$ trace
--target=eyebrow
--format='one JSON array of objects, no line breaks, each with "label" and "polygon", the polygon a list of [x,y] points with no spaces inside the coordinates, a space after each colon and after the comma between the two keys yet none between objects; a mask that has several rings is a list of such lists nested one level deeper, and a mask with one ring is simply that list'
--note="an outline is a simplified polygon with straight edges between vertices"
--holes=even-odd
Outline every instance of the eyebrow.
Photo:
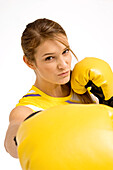
[{"label": "eyebrow", "polygon": [[[47,55],[54,55],[56,53],[45,53],[42,57],[46,56]],[[67,47],[63,49],[63,51],[67,49],[68,48],[70,47]]]},{"label": "eyebrow", "polygon": [[45,53],[42,57],[46,56],[47,55],[54,55],[56,53]]}]

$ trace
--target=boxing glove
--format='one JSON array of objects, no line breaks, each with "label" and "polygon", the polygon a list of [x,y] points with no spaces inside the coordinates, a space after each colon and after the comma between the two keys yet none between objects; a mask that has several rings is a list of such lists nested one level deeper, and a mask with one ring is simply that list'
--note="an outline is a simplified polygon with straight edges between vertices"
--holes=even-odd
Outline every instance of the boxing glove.
[{"label": "boxing glove", "polygon": [[97,58],[91,57],[86,57],[86,58],[77,63],[74,68],[72,72],[71,81],[71,86],[74,91],[79,94],[81,94],[85,93],[88,87],[92,87],[91,88],[90,92],[94,94],[99,100],[99,103],[108,105],[109,106],[113,107],[113,73],[108,63],[103,60]]},{"label": "boxing glove", "polygon": [[17,133],[18,153],[19,158],[21,166],[23,170],[113,170],[113,125],[112,121],[113,113],[113,108],[109,107],[105,105],[86,104],[76,105],[71,104],[69,105],[63,105],[50,108],[41,112],[26,120],[21,124],[19,129]]}]

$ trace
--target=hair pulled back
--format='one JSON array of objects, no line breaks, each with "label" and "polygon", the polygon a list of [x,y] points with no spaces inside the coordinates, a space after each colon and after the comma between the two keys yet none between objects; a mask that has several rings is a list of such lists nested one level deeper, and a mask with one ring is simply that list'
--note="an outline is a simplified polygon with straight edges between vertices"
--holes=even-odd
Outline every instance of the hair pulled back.
[{"label": "hair pulled back", "polygon": [[[42,19],[37,19],[37,20],[33,22],[28,24],[25,29],[22,35],[21,39],[21,43],[24,54],[29,60],[33,61],[34,59],[35,50],[42,42],[43,41],[47,39],[54,39],[56,37],[57,40],[57,36],[61,34],[65,36],[67,38],[66,32],[64,30],[59,24],[51,20],[44,18]],[[63,42],[61,43],[65,44],[67,43]]]}]

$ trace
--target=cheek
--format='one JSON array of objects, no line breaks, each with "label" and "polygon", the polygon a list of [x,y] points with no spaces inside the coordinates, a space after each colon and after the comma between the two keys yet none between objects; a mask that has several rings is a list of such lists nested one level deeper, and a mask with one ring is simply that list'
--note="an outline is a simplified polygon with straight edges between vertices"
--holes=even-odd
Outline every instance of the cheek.
[{"label": "cheek", "polygon": [[69,57],[68,58],[68,62],[70,66],[71,64],[72,58],[71,53]]},{"label": "cheek", "polygon": [[55,67],[55,65],[54,67],[51,63],[51,65],[47,65],[42,67],[41,69],[41,73],[44,74],[49,75],[53,73],[54,73]]},{"label": "cheek", "polygon": [[72,56],[70,54],[70,64],[72,60]]}]

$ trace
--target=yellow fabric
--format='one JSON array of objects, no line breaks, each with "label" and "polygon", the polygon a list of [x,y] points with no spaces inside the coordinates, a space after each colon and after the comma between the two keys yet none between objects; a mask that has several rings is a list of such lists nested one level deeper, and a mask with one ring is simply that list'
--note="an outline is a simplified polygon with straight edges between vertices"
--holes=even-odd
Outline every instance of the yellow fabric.
[{"label": "yellow fabric", "polygon": [[[76,97],[78,96],[74,94],[72,90],[70,94],[70,95],[66,97],[52,97],[46,94],[34,86],[32,86],[32,87],[27,94],[20,99],[18,104],[15,106],[27,106],[33,108],[30,106],[36,106],[36,110],[34,111],[37,111],[39,107],[39,111],[41,109],[47,109],[54,106],[60,105],[64,104],[62,105],[66,105],[72,103],[77,104],[78,102],[78,104],[82,102],[79,100],[80,99]],[[39,95],[37,96],[36,97],[35,95]],[[35,96],[31,96],[32,95],[33,95]]]},{"label": "yellow fabric", "polygon": [[54,107],[43,111],[22,123],[17,133],[18,153],[19,159],[23,170],[113,170],[113,125],[112,121],[113,115],[113,108],[107,107],[109,106],[91,104],[85,105],[79,105],[73,104],[75,105],[69,104],[71,105],[66,105]]},{"label": "yellow fabric", "polygon": [[113,95],[113,73],[108,63],[100,59],[92,57],[86,57],[86,58],[77,63],[74,68],[72,72],[71,81],[71,86],[73,90],[77,93],[81,94],[85,93],[87,89],[86,90],[85,86],[88,82],[90,79],[97,87],[101,87],[104,95],[105,96],[105,100],[109,100]]}]

